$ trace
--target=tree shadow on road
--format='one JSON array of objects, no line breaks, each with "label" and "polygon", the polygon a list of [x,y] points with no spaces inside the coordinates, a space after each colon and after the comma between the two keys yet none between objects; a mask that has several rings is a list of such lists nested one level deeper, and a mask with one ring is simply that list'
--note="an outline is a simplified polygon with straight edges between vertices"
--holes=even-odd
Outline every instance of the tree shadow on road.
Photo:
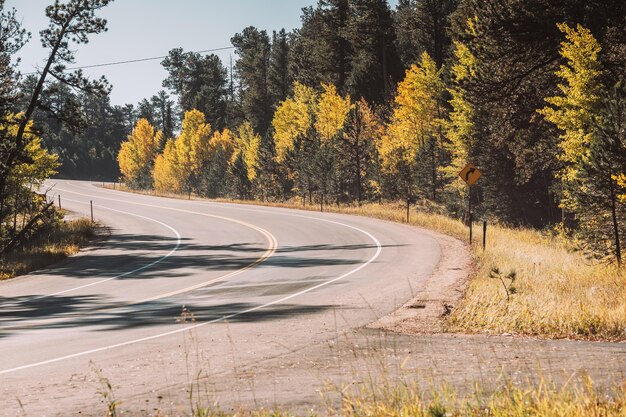
[{"label": "tree shadow on road", "polygon": [[[199,244],[185,238],[176,249],[176,239],[152,235],[138,235],[116,234],[108,240],[102,250],[89,251],[37,274],[73,278],[116,277],[120,279],[178,278],[199,272],[231,272],[248,266],[258,261],[267,248],[257,243],[234,243],[226,245],[213,245]],[[343,245],[319,244],[317,245],[289,246],[278,248],[274,255],[258,266],[265,268],[277,267],[286,268],[305,268],[327,266],[353,265],[361,263],[368,259],[377,247],[371,244],[359,244]],[[174,252],[169,254],[175,248]]]},{"label": "tree shadow on road", "polygon": [[257,309],[262,303],[238,302],[221,303],[209,305],[200,303],[183,303],[172,300],[163,300],[131,305],[109,302],[105,299],[94,296],[56,296],[42,299],[23,297],[9,299],[0,297],[0,303],[3,307],[0,313],[0,338],[8,337],[12,332],[42,329],[70,329],[75,328],[100,332],[104,331],[134,329],[166,325],[173,325],[179,322],[183,311],[192,313],[195,322],[220,321],[225,318],[230,322],[257,322],[274,320],[319,312],[337,306],[325,305],[311,305],[279,304]]}]

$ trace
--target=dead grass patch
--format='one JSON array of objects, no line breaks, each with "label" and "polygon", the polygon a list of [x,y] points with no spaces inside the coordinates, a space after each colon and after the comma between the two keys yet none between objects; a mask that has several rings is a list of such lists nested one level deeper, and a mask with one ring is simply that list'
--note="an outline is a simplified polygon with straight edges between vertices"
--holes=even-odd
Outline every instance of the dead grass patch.
[{"label": "dead grass patch", "polygon": [[22,248],[4,256],[0,263],[0,280],[8,279],[46,267],[78,252],[95,234],[95,227],[87,218],[82,218],[65,222],[63,221],[49,230],[41,233],[30,241]]}]

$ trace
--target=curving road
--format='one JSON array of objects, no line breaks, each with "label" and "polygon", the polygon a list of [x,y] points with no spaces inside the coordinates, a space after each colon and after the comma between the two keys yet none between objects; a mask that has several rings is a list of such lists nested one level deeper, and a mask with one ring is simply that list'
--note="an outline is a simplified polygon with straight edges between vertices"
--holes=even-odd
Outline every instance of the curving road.
[{"label": "curving road", "polygon": [[[49,269],[0,284],[0,414],[9,415],[101,415],[106,406],[101,384],[106,376],[125,409],[148,412],[163,407],[175,413],[189,409],[189,398],[224,403],[292,404],[290,391],[304,402],[314,397],[324,381],[320,377],[318,386],[299,386],[298,377],[286,371],[279,358],[329,343],[391,311],[408,300],[439,262],[440,248],[436,240],[410,227],[364,218],[253,206],[158,198],[103,189],[86,182],[54,180],[53,193],[61,195],[63,207],[88,216],[92,200],[96,219],[110,228],[110,236],[73,257]],[[275,386],[269,386],[267,375],[270,361]]]}]

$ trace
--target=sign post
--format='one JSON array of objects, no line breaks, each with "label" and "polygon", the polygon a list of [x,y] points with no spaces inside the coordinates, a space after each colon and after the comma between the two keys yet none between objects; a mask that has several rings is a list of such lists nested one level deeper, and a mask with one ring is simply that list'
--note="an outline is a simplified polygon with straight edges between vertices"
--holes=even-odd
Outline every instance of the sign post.
[{"label": "sign post", "polygon": [[472,185],[476,183],[482,174],[480,170],[472,163],[468,163],[464,169],[459,173],[460,178],[468,185],[468,211],[469,231],[469,235],[470,245],[472,242],[472,225],[473,221],[472,216],[472,208],[471,201],[472,203],[471,195]]}]

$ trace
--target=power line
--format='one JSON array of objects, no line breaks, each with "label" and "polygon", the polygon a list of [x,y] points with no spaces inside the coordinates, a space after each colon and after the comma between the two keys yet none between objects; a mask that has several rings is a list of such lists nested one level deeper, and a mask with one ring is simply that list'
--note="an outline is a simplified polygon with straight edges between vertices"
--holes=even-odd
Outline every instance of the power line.
[{"label": "power line", "polygon": [[[101,67],[118,65],[134,63],[150,61],[154,60],[163,59],[168,56],[159,56],[157,57],[143,58],[139,59],[120,61],[90,65],[77,67],[67,68],[66,71],[76,70],[81,69],[85,69]],[[220,51],[225,50],[234,49],[234,45],[229,47],[216,48],[198,51],[192,51],[192,53],[196,53],[200,54],[204,53]],[[31,72],[27,73],[24,73],[24,75],[29,75],[36,74],[39,72]]]}]

